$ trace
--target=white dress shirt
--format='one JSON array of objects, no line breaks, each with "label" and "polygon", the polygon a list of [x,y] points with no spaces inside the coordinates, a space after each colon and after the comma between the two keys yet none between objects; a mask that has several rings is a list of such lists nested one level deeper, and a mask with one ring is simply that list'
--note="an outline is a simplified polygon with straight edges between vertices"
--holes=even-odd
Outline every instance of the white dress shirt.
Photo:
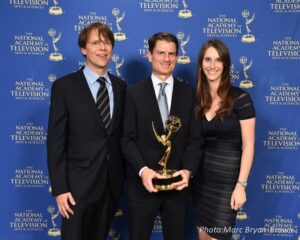
[{"label": "white dress shirt", "polygon": [[166,98],[167,96],[168,109],[170,113],[172,99],[173,87],[174,83],[174,79],[172,75],[171,75],[164,81],[163,81],[159,79],[152,73],[151,77],[152,81],[156,96],[157,99],[159,94],[160,89],[160,85],[158,85],[162,82],[166,82],[167,84],[165,88]]}]

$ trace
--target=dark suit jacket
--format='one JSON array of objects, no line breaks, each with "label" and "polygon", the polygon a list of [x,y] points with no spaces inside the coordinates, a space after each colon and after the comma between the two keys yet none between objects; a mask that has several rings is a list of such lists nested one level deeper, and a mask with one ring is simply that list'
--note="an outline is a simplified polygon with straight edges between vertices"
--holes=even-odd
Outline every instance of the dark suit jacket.
[{"label": "dark suit jacket", "polygon": [[[165,151],[165,147],[157,141],[152,129],[152,120],[159,135],[165,134],[155,93],[151,78],[149,78],[127,89],[124,121],[124,131],[122,141],[122,149],[128,165],[128,190],[129,198],[137,200],[141,199],[150,201],[155,194],[147,192],[142,184],[141,179],[138,174],[141,168],[145,166],[155,170],[162,168],[158,163]],[[174,115],[181,118],[182,126],[178,132],[172,134],[171,138],[172,146],[171,154],[167,164],[167,169],[188,169],[195,175],[202,152],[201,148],[202,140],[202,136],[200,123],[195,119],[195,100],[194,89],[190,86],[175,79],[174,80],[173,92],[170,113],[170,115]],[[185,188],[183,191],[169,191],[168,195],[173,195],[177,198],[186,198],[188,192]]]},{"label": "dark suit jacket", "polygon": [[109,184],[113,194],[118,198],[121,196],[124,177],[124,168],[120,149],[120,141],[122,129],[124,102],[126,86],[125,82],[110,74],[109,75],[112,84],[114,96],[114,110],[111,124],[109,130],[106,130],[97,109],[93,98],[82,70],[80,70],[57,80],[53,83],[51,97],[51,102],[48,127],[48,141],[47,145],[48,157],[48,167],[52,188],[52,194],[55,196],[67,192],[71,192],[76,202],[86,203],[97,201],[101,195],[106,184]]}]

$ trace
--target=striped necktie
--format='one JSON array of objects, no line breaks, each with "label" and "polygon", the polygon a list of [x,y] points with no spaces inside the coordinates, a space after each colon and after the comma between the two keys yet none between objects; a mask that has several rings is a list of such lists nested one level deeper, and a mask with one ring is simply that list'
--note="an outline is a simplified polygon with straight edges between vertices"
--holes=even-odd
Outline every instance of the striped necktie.
[{"label": "striped necktie", "polygon": [[104,124],[105,128],[108,128],[109,125],[111,120],[110,115],[110,107],[109,100],[108,91],[105,84],[106,80],[103,76],[96,80],[101,84],[97,93],[96,106],[98,110]]}]

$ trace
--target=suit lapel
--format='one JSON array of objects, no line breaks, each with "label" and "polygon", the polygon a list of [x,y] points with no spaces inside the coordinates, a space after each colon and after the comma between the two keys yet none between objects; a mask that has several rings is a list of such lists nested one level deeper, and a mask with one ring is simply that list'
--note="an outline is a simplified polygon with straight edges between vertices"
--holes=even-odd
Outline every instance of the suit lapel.
[{"label": "suit lapel", "polygon": [[149,111],[153,111],[152,112],[153,119],[150,121],[153,121],[156,129],[159,133],[163,133],[165,132],[162,121],[158,104],[155,92],[151,78],[149,78],[145,81],[144,90],[144,91],[146,98],[150,104],[151,108],[150,106]]},{"label": "suit lapel", "polygon": [[174,83],[173,87],[172,100],[170,112],[170,115],[176,115],[178,112],[181,105],[181,100],[182,102],[183,97],[181,93],[179,84],[178,80],[174,78]]},{"label": "suit lapel", "polygon": [[117,85],[117,81],[116,83],[115,78],[113,75],[109,74],[109,77],[111,81],[112,85],[114,100],[114,107],[111,121],[109,129],[109,133],[111,133],[116,125],[118,118],[119,120],[120,108],[120,89]]}]

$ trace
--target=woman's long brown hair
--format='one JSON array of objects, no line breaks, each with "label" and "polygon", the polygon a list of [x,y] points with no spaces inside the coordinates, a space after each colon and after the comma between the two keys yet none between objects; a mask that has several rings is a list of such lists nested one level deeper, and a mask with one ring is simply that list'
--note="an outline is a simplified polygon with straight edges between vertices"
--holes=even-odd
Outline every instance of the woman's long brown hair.
[{"label": "woman's long brown hair", "polygon": [[230,68],[231,64],[231,60],[229,50],[225,44],[221,40],[217,39],[212,39],[203,44],[198,56],[197,74],[196,87],[196,94],[197,104],[196,113],[202,115],[203,115],[210,109],[212,104],[212,100],[208,83],[207,79],[203,71],[202,66],[203,61],[206,50],[210,47],[213,47],[219,53],[220,60],[223,64],[223,72],[222,72],[220,84],[218,88],[217,93],[220,99],[220,106],[216,113],[216,116],[223,119],[226,114],[232,111],[234,101],[234,97],[232,93],[231,84]]}]

